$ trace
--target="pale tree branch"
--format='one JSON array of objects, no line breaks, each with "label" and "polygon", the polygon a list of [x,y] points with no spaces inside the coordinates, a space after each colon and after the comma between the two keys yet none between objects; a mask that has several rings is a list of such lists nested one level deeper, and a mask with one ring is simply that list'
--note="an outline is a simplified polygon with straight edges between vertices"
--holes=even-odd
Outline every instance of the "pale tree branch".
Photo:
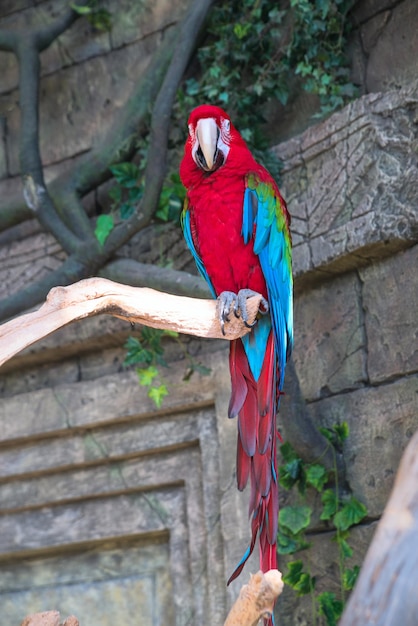
[{"label": "pale tree branch", "polygon": [[277,598],[282,592],[284,586],[281,573],[277,570],[270,570],[264,574],[260,571],[254,575],[250,576],[249,583],[245,585],[241,588],[239,596],[233,606],[223,626],[256,626],[263,617],[267,617],[272,616],[274,604]]},{"label": "pale tree branch", "polygon": [[[0,365],[25,348],[42,338],[73,321],[103,313],[109,314],[129,322],[206,338],[222,338],[231,340],[242,336],[251,331],[246,324],[231,311],[229,321],[222,332],[217,309],[217,301],[182,297],[163,293],[152,289],[131,287],[100,278],[90,278],[66,287],[56,287],[50,292],[44,305],[38,310],[11,320],[0,327]],[[248,322],[254,322],[259,311],[262,295],[256,295],[247,300]]]},{"label": "pale tree branch", "polygon": [[[283,583],[281,579],[281,574],[276,570],[270,570],[264,574],[260,571],[256,574],[251,576],[249,583],[242,587],[238,598],[232,608],[223,626],[255,626],[264,615],[270,615],[276,598],[281,594],[283,587]],[[61,622],[60,614],[56,611],[49,611],[47,612],[34,614],[25,618],[20,626],[79,626],[79,622],[77,618],[73,616],[68,617],[64,622]]]},{"label": "pale tree branch", "polygon": [[47,612],[38,613],[30,615],[25,618],[21,624],[21,626],[80,626],[78,619],[73,615],[68,617],[63,621],[61,621],[60,613],[57,611],[45,611]]}]

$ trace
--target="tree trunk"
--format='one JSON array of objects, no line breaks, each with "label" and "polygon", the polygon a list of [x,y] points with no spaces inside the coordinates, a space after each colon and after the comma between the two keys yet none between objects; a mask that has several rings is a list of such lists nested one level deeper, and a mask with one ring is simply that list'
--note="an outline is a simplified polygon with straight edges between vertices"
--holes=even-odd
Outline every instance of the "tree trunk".
[{"label": "tree trunk", "polygon": [[339,625],[341,626],[416,626],[418,622],[418,501],[418,431],[410,442],[402,458],[391,495],[368,552],[358,580]]}]

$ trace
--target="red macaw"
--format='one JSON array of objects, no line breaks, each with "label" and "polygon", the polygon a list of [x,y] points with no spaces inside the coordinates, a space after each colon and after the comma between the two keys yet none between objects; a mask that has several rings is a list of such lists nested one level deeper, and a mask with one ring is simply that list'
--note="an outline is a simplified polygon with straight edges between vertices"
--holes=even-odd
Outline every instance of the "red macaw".
[{"label": "red macaw", "polygon": [[284,381],[285,365],[293,346],[293,289],[291,259],[290,217],[277,185],[267,170],[256,162],[242,137],[232,124],[229,116],[219,107],[203,104],[193,110],[188,121],[189,134],[180,168],[180,177],[187,191],[182,217],[184,235],[199,270],[208,283],[214,297],[220,299],[220,318],[222,326],[228,321],[228,314],[233,303],[235,313],[247,321],[246,299],[255,292],[262,294],[263,298],[259,319],[250,333],[243,338],[230,342],[230,367],[232,390],[228,417],[238,416],[238,438],[236,468],[238,488],[242,491],[250,477],[251,491],[249,508],[252,521],[251,543],[227,584],[239,575],[259,536],[261,570],[266,571],[277,567],[276,544],[278,509],[276,446],[276,415]]}]

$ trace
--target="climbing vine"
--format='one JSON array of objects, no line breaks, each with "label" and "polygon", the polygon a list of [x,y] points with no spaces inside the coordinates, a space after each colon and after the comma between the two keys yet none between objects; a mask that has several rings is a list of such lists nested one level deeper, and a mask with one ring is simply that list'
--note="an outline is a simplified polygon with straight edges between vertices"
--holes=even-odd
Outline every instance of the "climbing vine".
[{"label": "climbing vine", "polygon": [[353,4],[353,0],[256,0],[225,0],[215,5],[211,12],[204,42],[197,52],[197,68],[185,81],[180,91],[178,105],[184,120],[184,113],[200,103],[207,102],[225,107],[238,120],[240,132],[253,148],[265,149],[267,141],[262,130],[266,102],[273,101],[286,105],[296,85],[319,97],[321,115],[327,114],[344,104],[355,96],[355,86],[351,83],[347,53],[347,36],[350,30],[349,10]]},{"label": "climbing vine", "polygon": [[[339,485],[336,464],[333,471],[329,472],[320,462],[307,463],[300,458],[289,443],[281,445],[281,455],[284,463],[279,469],[279,483],[285,489],[295,491],[297,495],[295,504],[282,507],[279,514],[278,553],[284,555],[299,553],[310,548],[309,533],[312,527],[312,507],[307,503],[309,491],[319,494],[321,504],[319,512],[319,519],[324,522],[329,530],[334,532],[333,537],[338,549],[339,584],[340,590],[338,595],[330,590],[316,594],[316,575],[312,570],[309,557],[289,561],[283,579],[299,596],[310,594],[312,598],[313,625],[319,625],[323,616],[326,626],[335,626],[344,609],[347,593],[353,588],[360,570],[358,564],[349,567],[347,563],[353,556],[353,550],[349,541],[351,528],[360,522],[367,514],[367,508],[351,494],[344,493]],[[343,444],[349,434],[348,424],[344,422],[333,427],[320,429],[334,451],[342,452]]]},{"label": "climbing vine", "polygon": [[129,337],[124,346],[126,353],[124,366],[134,366],[140,385],[146,388],[148,397],[153,401],[157,408],[161,407],[165,396],[170,392],[164,376],[164,369],[169,367],[165,357],[165,350],[164,339],[169,338],[177,343],[185,362],[183,381],[187,382],[195,371],[204,376],[210,374],[210,369],[203,365],[190,354],[184,341],[182,341],[177,333],[173,331],[155,329],[151,327],[143,326],[136,334]]}]

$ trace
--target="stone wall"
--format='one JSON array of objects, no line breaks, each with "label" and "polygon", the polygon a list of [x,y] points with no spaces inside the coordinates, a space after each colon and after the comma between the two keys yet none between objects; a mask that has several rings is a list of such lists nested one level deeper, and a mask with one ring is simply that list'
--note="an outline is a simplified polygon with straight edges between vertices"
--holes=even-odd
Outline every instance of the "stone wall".
[{"label": "stone wall", "polygon": [[[276,148],[285,160],[283,192],[290,202],[293,218],[296,299],[295,306],[295,363],[303,393],[315,424],[329,427],[341,421],[347,421],[351,433],[344,452],[349,486],[357,498],[368,507],[367,520],[352,531],[354,554],[349,566],[361,562],[389,495],[402,453],[418,425],[418,349],[417,336],[418,284],[418,179],[417,156],[418,86],[417,82],[414,89],[365,96],[328,120]],[[336,547],[331,540],[333,535],[323,523],[317,522],[309,557],[313,575],[317,576],[317,590],[339,592],[339,581]],[[287,588],[279,603],[284,625],[312,623],[311,598],[298,599]],[[291,398],[285,398],[283,410],[290,413]]]},{"label": "stone wall", "polygon": [[[225,582],[248,543],[247,495],[236,492],[234,478],[236,425],[226,418],[229,380],[225,342],[185,341],[192,357],[211,368],[210,376],[193,375],[188,383],[183,380],[188,365],[184,353],[174,341],[167,344],[169,368],[164,374],[171,392],[159,411],[137,383],[135,372],[123,366],[123,343],[131,332],[129,325],[104,317],[80,322],[57,333],[13,359],[0,371],[0,600],[3,626],[17,626],[27,612],[50,609],[78,615],[83,626],[114,624],[222,624],[228,606],[241,583],[226,591]],[[418,202],[417,147],[418,89],[386,90],[412,81],[416,56],[401,57],[403,36],[416,18],[410,1],[371,0],[357,3],[356,66],[367,79],[364,90],[380,89],[386,92],[367,95],[325,121],[275,147],[285,164],[282,187],[293,217],[295,284],[295,365],[315,425],[347,421],[352,431],[345,452],[350,488],[368,506],[368,519],[354,530],[355,561],[360,563],[391,489],[401,454],[418,424],[417,278]],[[127,17],[119,12],[112,34],[86,33],[80,22],[43,58],[42,107],[42,147],[49,180],[92,145],[117,113],[164,32],[178,17],[170,2],[134,3]],[[3,297],[61,262],[62,250],[34,223],[26,223],[0,236],[0,290]],[[13,57],[1,52],[0,103],[4,132],[0,140],[0,194],[4,197],[20,189],[16,157],[17,77]],[[167,231],[149,229],[124,249],[126,254],[153,262],[170,260],[178,269],[193,267],[178,228]],[[337,578],[336,563],[326,527],[316,525],[313,552],[319,589],[334,590]],[[22,25],[39,14],[39,8],[58,10],[61,2],[21,2],[2,2],[0,27],[16,21]],[[281,625],[311,623],[309,602],[301,602],[287,589],[278,607]],[[393,54],[385,75],[378,80],[378,63],[389,42]],[[281,411],[285,425],[293,398],[285,397]],[[408,37],[408,46],[416,46],[416,28]],[[81,106],[98,112],[82,116]],[[242,579],[258,566],[253,560]],[[87,201],[100,203],[99,191]],[[79,83],[93,86],[80,91]]]}]

